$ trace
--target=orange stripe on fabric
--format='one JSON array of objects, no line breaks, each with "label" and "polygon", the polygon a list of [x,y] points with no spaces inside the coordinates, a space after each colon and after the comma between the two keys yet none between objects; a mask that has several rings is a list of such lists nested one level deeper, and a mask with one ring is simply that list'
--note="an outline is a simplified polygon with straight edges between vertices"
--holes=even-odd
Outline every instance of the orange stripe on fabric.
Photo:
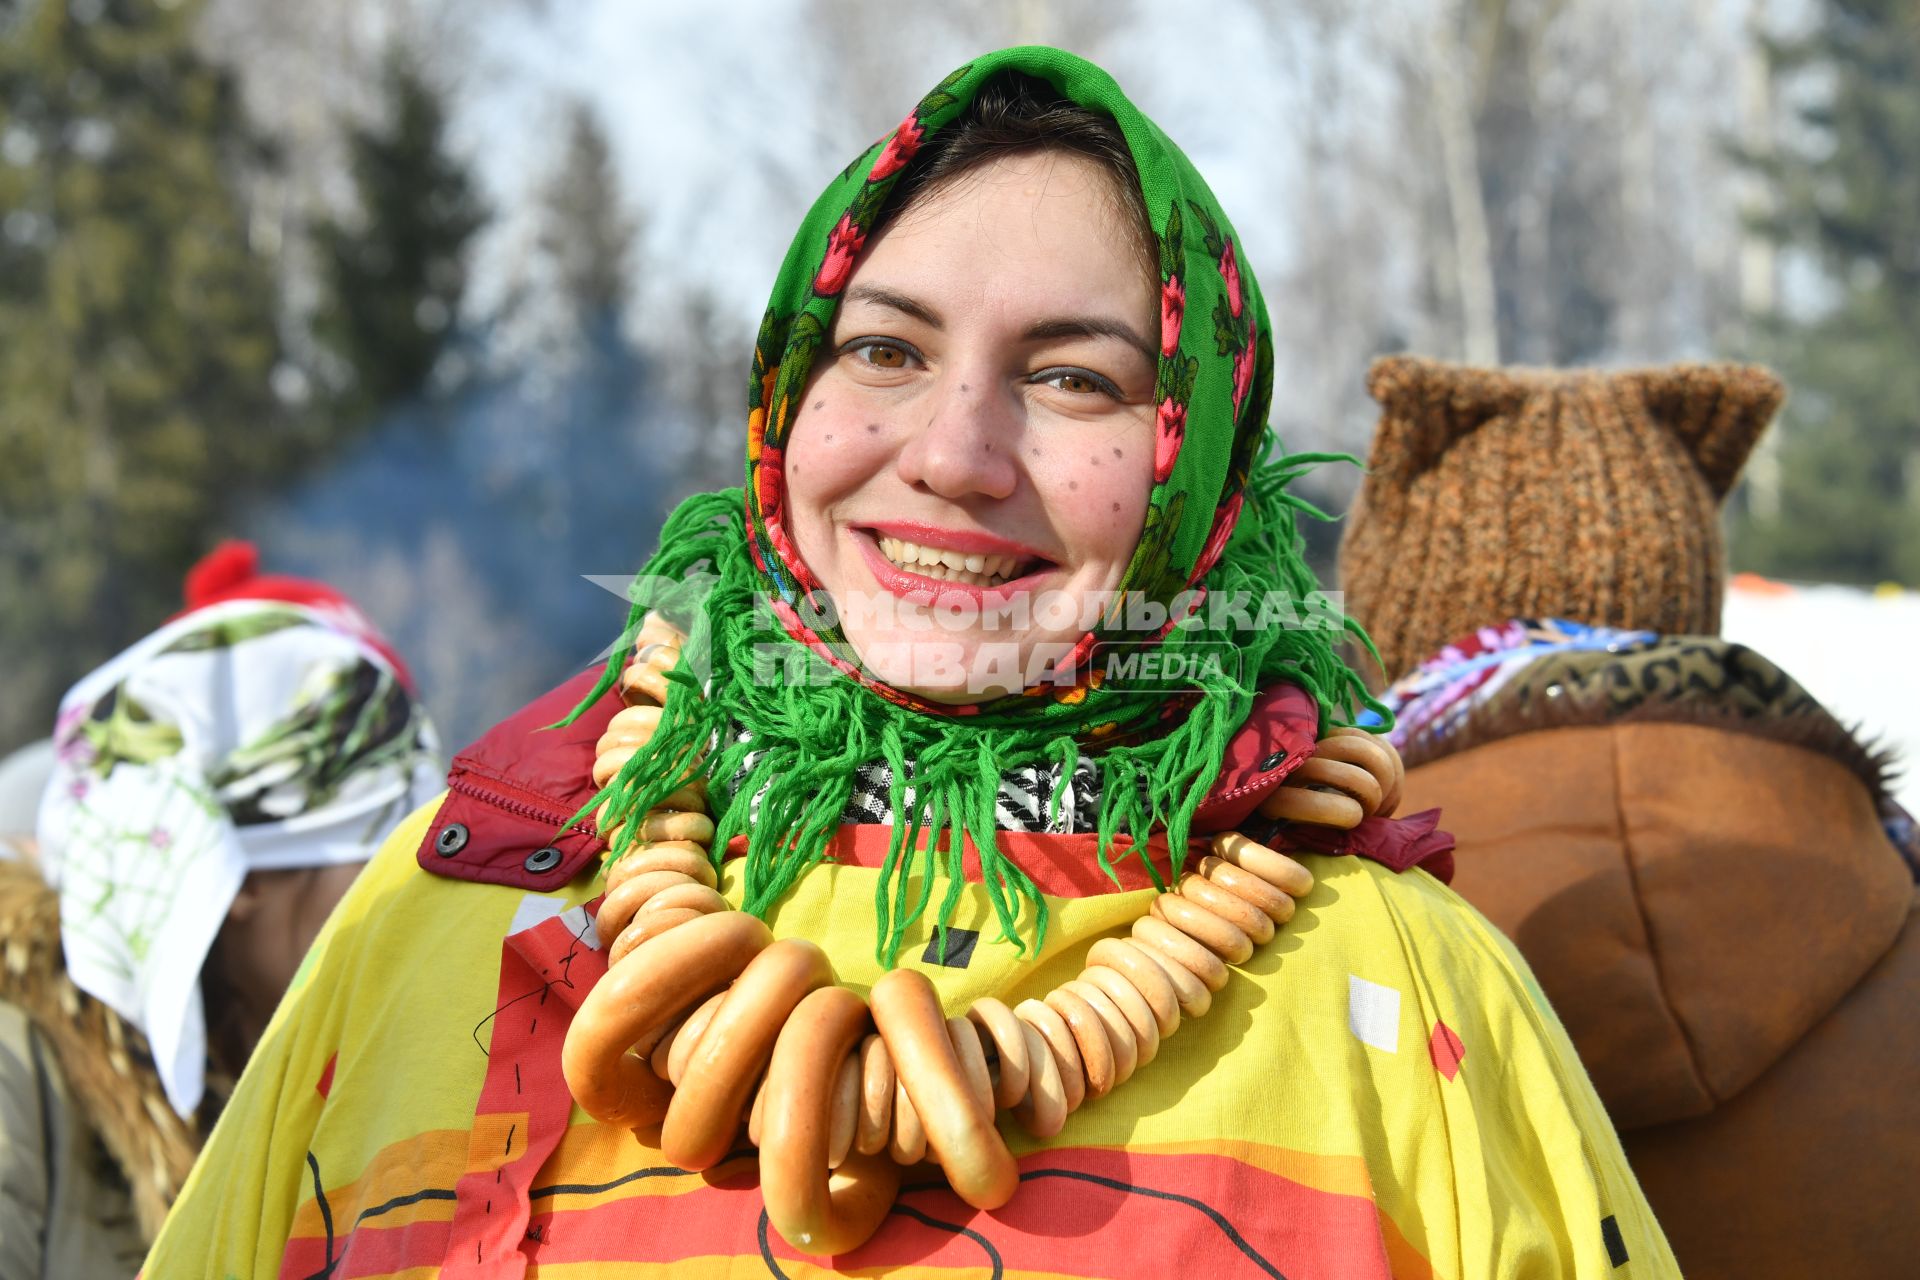
[{"label": "orange stripe on fabric", "polygon": [[[363,1211],[420,1191],[420,1170],[458,1168],[465,1163],[469,1140],[465,1130],[434,1130],[392,1144],[375,1154],[360,1179],[325,1191],[336,1234],[344,1234]],[[381,1218],[385,1225],[400,1225],[421,1220],[448,1221],[452,1215],[451,1200],[428,1200],[391,1211]],[[289,1233],[291,1237],[323,1237],[324,1225],[317,1201],[309,1198],[295,1213]]]}]

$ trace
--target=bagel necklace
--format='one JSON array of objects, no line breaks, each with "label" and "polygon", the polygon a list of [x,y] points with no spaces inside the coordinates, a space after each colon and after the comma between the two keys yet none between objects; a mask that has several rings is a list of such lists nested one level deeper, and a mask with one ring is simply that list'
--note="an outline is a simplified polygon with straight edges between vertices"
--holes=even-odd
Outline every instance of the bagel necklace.
[{"label": "bagel necklace", "polygon": [[[760,1184],[770,1225],[796,1250],[819,1257],[845,1253],[869,1239],[889,1213],[906,1167],[935,1161],[961,1199],[984,1211],[1006,1205],[1019,1186],[1016,1161],[995,1126],[1005,1109],[1037,1139],[1057,1135],[1071,1112],[1125,1082],[1187,1018],[1203,1016],[1230,973],[1286,923],[1314,881],[1303,865],[1234,831],[1215,835],[1208,855],[1132,924],[1130,936],[1096,940],[1080,976],[1013,1008],[990,996],[975,1000],[964,1016],[947,1017],[927,976],[903,967],[882,974],[866,999],[837,984],[827,955],[804,938],[776,939],[760,918],[732,908],[718,891],[703,783],[685,785],[641,819],[629,851],[611,865],[595,928],[608,954],[608,971],[586,996],[567,1034],[561,1067],[574,1100],[599,1121],[628,1128],[658,1126],[664,1156],[689,1172],[711,1168],[730,1154],[743,1124],[759,1153]],[[1342,827],[1394,811],[1403,774],[1397,751],[1364,729],[1336,729],[1261,807],[1268,817]],[[650,618],[618,685],[624,704],[598,742],[592,780],[599,787],[647,741],[657,723],[681,637],[666,624]],[[601,833],[611,848],[619,829]]]}]

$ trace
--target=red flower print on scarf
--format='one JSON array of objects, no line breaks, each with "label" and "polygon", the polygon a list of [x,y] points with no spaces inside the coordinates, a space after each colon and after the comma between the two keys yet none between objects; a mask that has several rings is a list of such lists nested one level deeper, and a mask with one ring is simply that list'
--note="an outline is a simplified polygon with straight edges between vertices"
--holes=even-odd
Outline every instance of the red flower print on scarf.
[{"label": "red flower print on scarf", "polygon": [[1155,467],[1155,484],[1165,483],[1173,469],[1175,460],[1183,442],[1188,407],[1169,398],[1162,401],[1158,409],[1156,424]]},{"label": "red flower print on scarf", "polygon": [[1246,345],[1233,354],[1233,406],[1236,419],[1250,389],[1256,361],[1256,350],[1257,324],[1249,319]]},{"label": "red flower print on scarf", "polygon": [[781,509],[783,493],[783,451],[776,448],[767,448],[754,468],[754,480],[757,502],[763,518],[770,524],[778,517]]},{"label": "red flower print on scarf", "polygon": [[1168,279],[1163,286],[1161,301],[1161,355],[1171,357],[1177,349],[1185,308],[1185,294],[1184,285],[1180,278],[1176,276]]},{"label": "red flower print on scarf", "polygon": [[1237,493],[1217,510],[1213,526],[1189,580],[1189,585],[1199,582],[1214,566],[1221,556],[1235,526],[1244,501],[1243,493]]},{"label": "red flower print on scarf", "polygon": [[910,112],[896,129],[868,174],[867,182],[876,182],[891,176],[905,166],[918,151],[924,136],[924,129],[915,112]]},{"label": "red flower print on scarf", "polygon": [[867,234],[865,230],[857,227],[850,213],[843,216],[830,233],[826,256],[814,280],[813,290],[821,296],[835,296],[844,288],[851,273],[854,261],[864,246]]},{"label": "red flower print on scarf", "polygon": [[1232,240],[1227,238],[1219,264],[1219,271],[1225,283],[1228,305],[1232,316],[1236,319],[1240,317],[1243,305],[1240,274],[1236,259]]}]

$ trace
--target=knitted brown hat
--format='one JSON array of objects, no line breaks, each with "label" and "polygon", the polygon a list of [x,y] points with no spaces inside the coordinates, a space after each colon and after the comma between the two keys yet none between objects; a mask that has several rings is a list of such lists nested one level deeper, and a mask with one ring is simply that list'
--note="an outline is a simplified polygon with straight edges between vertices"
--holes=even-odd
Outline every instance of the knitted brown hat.
[{"label": "knitted brown hat", "polygon": [[1725,573],[1718,508],[1785,395],[1783,385],[1763,367],[1727,364],[1691,365],[1617,372],[1483,369],[1397,355],[1374,363],[1368,388],[1383,409],[1365,480],[1343,536],[1340,567],[1346,608],[1373,636],[1390,678],[1397,678],[1441,646],[1479,627],[1514,617],[1545,617],[1687,634],[1717,634]]}]

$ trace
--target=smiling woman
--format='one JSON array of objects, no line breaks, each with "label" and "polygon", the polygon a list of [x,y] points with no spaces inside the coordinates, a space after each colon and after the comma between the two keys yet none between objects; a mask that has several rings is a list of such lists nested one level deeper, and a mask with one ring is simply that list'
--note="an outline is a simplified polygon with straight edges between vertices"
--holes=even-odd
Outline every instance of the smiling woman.
[{"label": "smiling woman", "polygon": [[1227,218],[1187,159],[1097,67],[1051,48],[983,55],[943,81],[828,186],[795,235],[754,348],[743,489],[691,497],[668,522],[614,659],[515,715],[456,762],[448,795],[400,829],[332,921],[150,1262],[152,1274],[854,1274],[1660,1276],[1672,1261],[1570,1046],[1512,948],[1445,888],[1451,845],[1432,813],[1397,820],[1398,756],[1349,722],[1367,698],[1337,645],[1365,636],[1321,598],[1301,558],[1288,485],[1315,458],[1278,455],[1266,423],[1273,363],[1265,305]]}]

